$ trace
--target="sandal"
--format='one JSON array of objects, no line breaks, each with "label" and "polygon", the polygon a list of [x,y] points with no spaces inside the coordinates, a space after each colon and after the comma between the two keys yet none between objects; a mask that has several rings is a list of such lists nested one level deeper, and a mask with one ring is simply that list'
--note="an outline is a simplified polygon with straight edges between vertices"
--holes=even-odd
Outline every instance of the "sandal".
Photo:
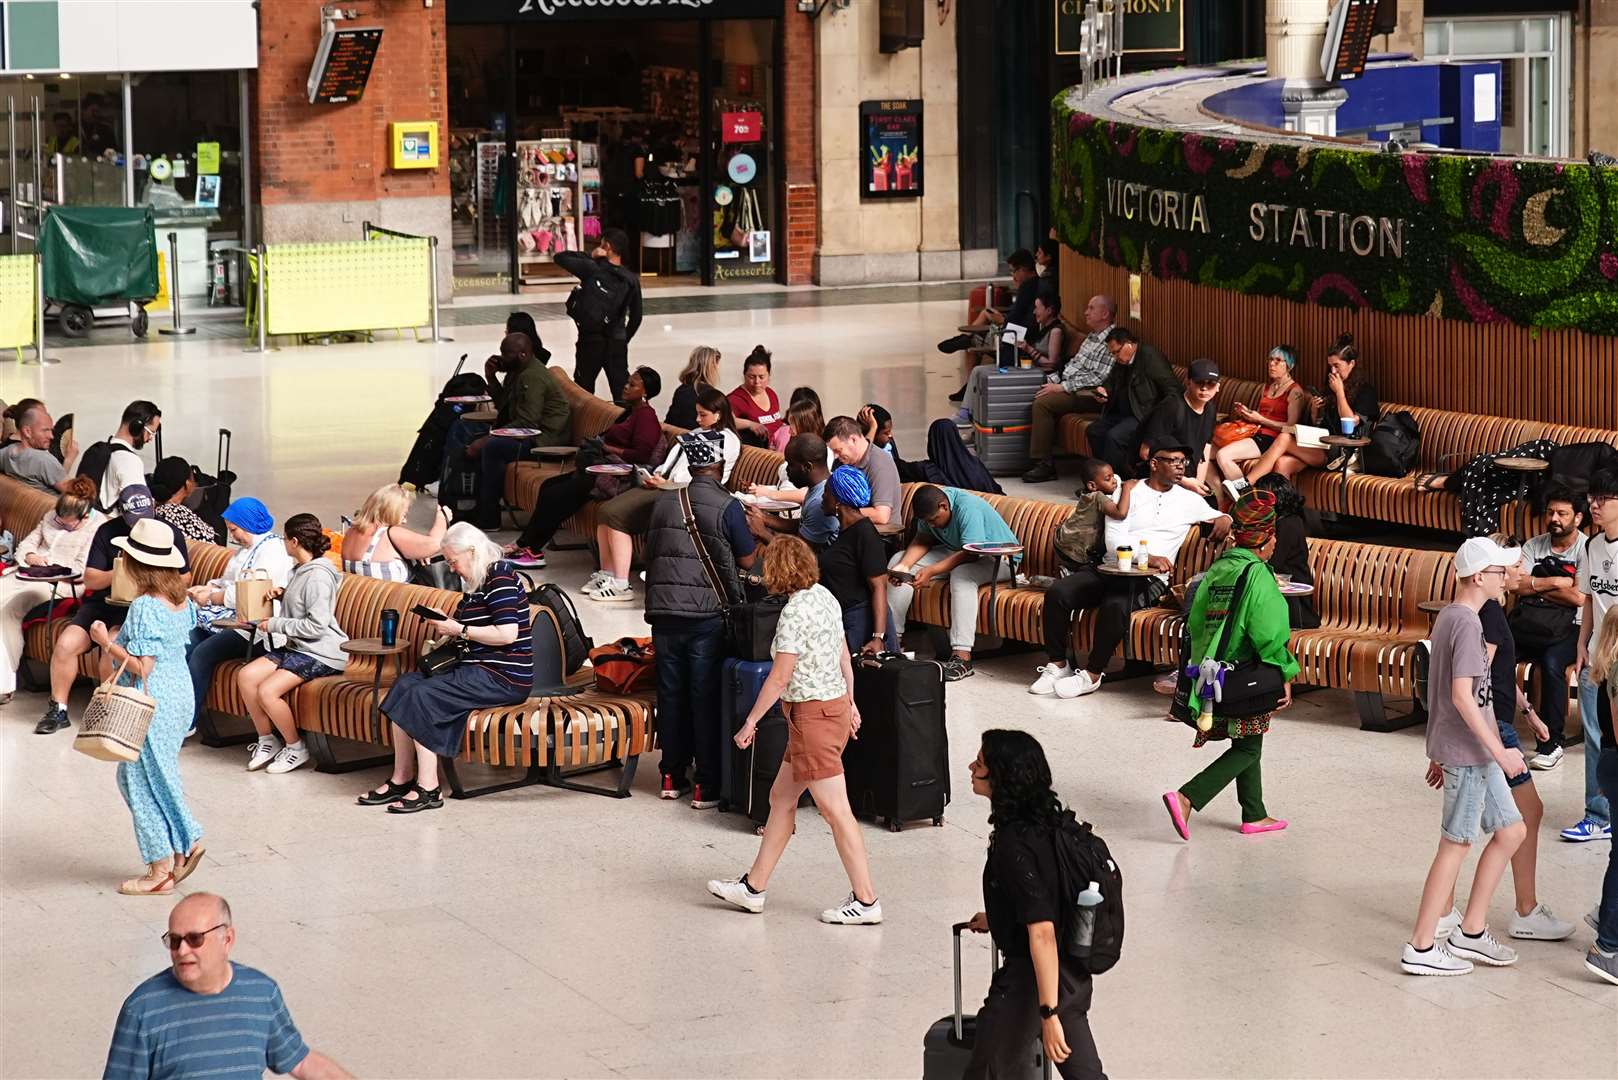
[{"label": "sandal", "polygon": [[[170,871],[157,878],[146,876],[121,883],[118,890],[120,894],[130,896],[159,896],[173,894],[174,873]],[[141,883],[152,883],[152,887],[148,888],[139,887]]]},{"label": "sandal", "polygon": [[[1445,474],[1430,472],[1417,474],[1414,478],[1415,491],[1419,494],[1435,493],[1446,490],[1442,482],[1445,478]],[[1440,481],[1436,486],[1433,481]]]},{"label": "sandal", "polygon": [[192,874],[199,864],[205,849],[198,843],[189,854],[177,858],[172,876],[176,885],[183,881]]},{"label": "sandal", "polygon": [[387,812],[391,814],[407,814],[442,808],[442,785],[433,789],[425,789],[413,783],[410,790],[418,797],[411,800],[408,796],[395,800],[395,804],[387,806]]},{"label": "sandal", "polygon": [[381,791],[371,790],[356,798],[357,804],[363,806],[386,805],[390,803],[401,801],[403,796],[413,790],[414,786],[413,782],[395,783],[390,780],[385,786],[385,790]]}]

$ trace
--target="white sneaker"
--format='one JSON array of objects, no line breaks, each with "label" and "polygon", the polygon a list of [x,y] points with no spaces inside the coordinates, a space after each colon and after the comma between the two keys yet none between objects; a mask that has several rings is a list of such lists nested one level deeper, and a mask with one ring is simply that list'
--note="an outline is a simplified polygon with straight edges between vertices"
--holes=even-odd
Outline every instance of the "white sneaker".
[{"label": "white sneaker", "polygon": [[620,584],[614,580],[609,579],[588,595],[595,601],[605,603],[627,603],[634,600],[634,591],[633,586],[627,583]]},{"label": "white sneaker", "polygon": [[1550,770],[1560,764],[1564,756],[1564,750],[1562,746],[1556,744],[1549,753],[1535,753],[1529,758],[1528,763],[1531,768],[1537,770]]},{"label": "white sneaker", "polygon": [[1479,936],[1473,937],[1460,930],[1450,936],[1446,944],[1449,951],[1462,958],[1481,962],[1491,966],[1508,966],[1517,962],[1518,956],[1515,950],[1497,941],[1486,926]]},{"label": "white sneaker", "polygon": [[1099,689],[1104,676],[1094,675],[1083,669],[1079,669],[1075,673],[1057,681],[1054,688],[1057,696],[1064,699],[1072,699],[1090,694]]},{"label": "white sneaker", "polygon": [[1457,931],[1463,920],[1463,915],[1458,909],[1452,906],[1451,911],[1439,919],[1434,934],[1436,941],[1442,941],[1448,938]]},{"label": "white sneaker", "polygon": [[1030,686],[1028,692],[1035,695],[1048,696],[1055,694],[1058,681],[1073,674],[1064,662],[1060,664],[1052,662],[1046,664],[1038,669],[1039,675],[1035,682]]},{"label": "white sneaker", "polygon": [[1227,479],[1222,482],[1223,486],[1233,502],[1238,501],[1246,494],[1252,490],[1252,485],[1244,479],[1232,480]]},{"label": "white sneaker", "polygon": [[283,741],[277,735],[271,734],[262,737],[250,747],[249,760],[247,766],[247,771],[256,771],[262,769],[270,763],[284,747]]},{"label": "white sneaker", "polygon": [[266,768],[266,772],[272,774],[281,774],[289,772],[309,763],[313,758],[306,746],[288,746],[280,750]]},{"label": "white sneaker", "polygon": [[585,595],[591,595],[604,583],[611,580],[611,574],[599,570],[592,573],[585,583],[581,587],[580,592]]},{"label": "white sneaker", "polygon": [[1470,973],[1473,969],[1473,964],[1452,954],[1443,942],[1435,941],[1434,945],[1425,952],[1419,951],[1408,942],[1404,945],[1400,965],[1402,971],[1410,975],[1456,976]]},{"label": "white sneaker", "polygon": [[1554,941],[1564,940],[1572,935],[1575,929],[1574,924],[1557,917],[1540,902],[1527,916],[1513,914],[1508,933],[1512,938]]},{"label": "white sneaker", "polygon": [[844,902],[838,907],[823,911],[820,916],[820,921],[830,924],[853,925],[880,924],[883,918],[879,899],[868,905],[858,901],[852,891]]},{"label": "white sneaker", "polygon": [[714,896],[750,913],[762,913],[766,900],[767,891],[753,891],[739,877],[735,879],[710,880],[707,885],[708,891]]}]

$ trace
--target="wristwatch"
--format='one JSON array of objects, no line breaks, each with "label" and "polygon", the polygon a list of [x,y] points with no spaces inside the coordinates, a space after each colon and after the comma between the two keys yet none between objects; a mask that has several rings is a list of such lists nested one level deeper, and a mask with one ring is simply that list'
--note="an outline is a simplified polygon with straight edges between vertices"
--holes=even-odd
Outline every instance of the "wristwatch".
[{"label": "wristwatch", "polygon": [[1048,1019],[1053,1017],[1057,1014],[1057,1009],[1053,1007],[1042,1004],[1038,1007],[1041,1019]]}]

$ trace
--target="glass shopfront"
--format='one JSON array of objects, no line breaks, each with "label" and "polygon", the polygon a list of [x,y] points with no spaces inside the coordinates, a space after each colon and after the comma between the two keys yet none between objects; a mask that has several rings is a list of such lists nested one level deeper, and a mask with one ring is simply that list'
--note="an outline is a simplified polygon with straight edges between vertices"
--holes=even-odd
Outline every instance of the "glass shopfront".
[{"label": "glass shopfront", "polygon": [[557,251],[591,250],[604,228],[622,228],[631,239],[626,261],[641,273],[645,284],[776,280],[783,260],[777,250],[777,222],[783,209],[777,153],[779,0],[715,0],[696,10],[686,5],[562,6],[535,0],[473,0],[449,8],[450,175],[456,291],[515,292],[571,280],[553,263]]}]

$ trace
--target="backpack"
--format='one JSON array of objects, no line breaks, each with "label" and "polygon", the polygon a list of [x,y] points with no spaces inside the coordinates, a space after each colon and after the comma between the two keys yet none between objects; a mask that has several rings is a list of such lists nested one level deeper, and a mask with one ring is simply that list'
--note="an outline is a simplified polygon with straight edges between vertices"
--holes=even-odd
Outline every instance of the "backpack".
[{"label": "backpack", "polygon": [[128,447],[121,444],[114,444],[108,439],[93,444],[85,450],[80,460],[77,475],[90,479],[97,489],[97,496],[94,504],[96,509],[103,514],[110,514],[115,507],[100,505],[99,494],[112,454],[116,452],[137,453]]},{"label": "backpack", "polygon": [[627,302],[629,295],[629,284],[621,273],[609,267],[604,267],[572,289],[566,303],[567,313],[577,325],[581,334],[604,334],[616,323]]},{"label": "backpack", "polygon": [[[1088,822],[1077,822],[1070,813],[1064,822],[1052,830],[1058,876],[1058,894],[1068,906],[1058,928],[1059,949],[1093,975],[1109,971],[1120,957],[1125,925],[1121,872],[1103,840],[1096,835]],[[1078,897],[1092,882],[1098,885],[1102,898],[1099,905],[1086,908],[1078,905]],[[1091,940],[1086,944],[1081,938],[1087,922]]]},{"label": "backpack", "polygon": [[529,602],[546,608],[555,616],[560,633],[564,656],[564,674],[571,675],[579,670],[589,658],[594,646],[593,639],[585,633],[572,601],[565,591],[555,584],[541,584],[530,593]]},{"label": "backpack", "polygon": [[1404,477],[1413,471],[1419,463],[1420,429],[1417,420],[1409,412],[1392,412],[1383,415],[1369,433],[1370,444],[1364,448],[1362,458],[1363,468],[1366,473],[1386,477]]},{"label": "backpack", "polygon": [[653,639],[626,637],[588,651],[598,687],[610,694],[633,694],[656,689],[656,663]]}]

